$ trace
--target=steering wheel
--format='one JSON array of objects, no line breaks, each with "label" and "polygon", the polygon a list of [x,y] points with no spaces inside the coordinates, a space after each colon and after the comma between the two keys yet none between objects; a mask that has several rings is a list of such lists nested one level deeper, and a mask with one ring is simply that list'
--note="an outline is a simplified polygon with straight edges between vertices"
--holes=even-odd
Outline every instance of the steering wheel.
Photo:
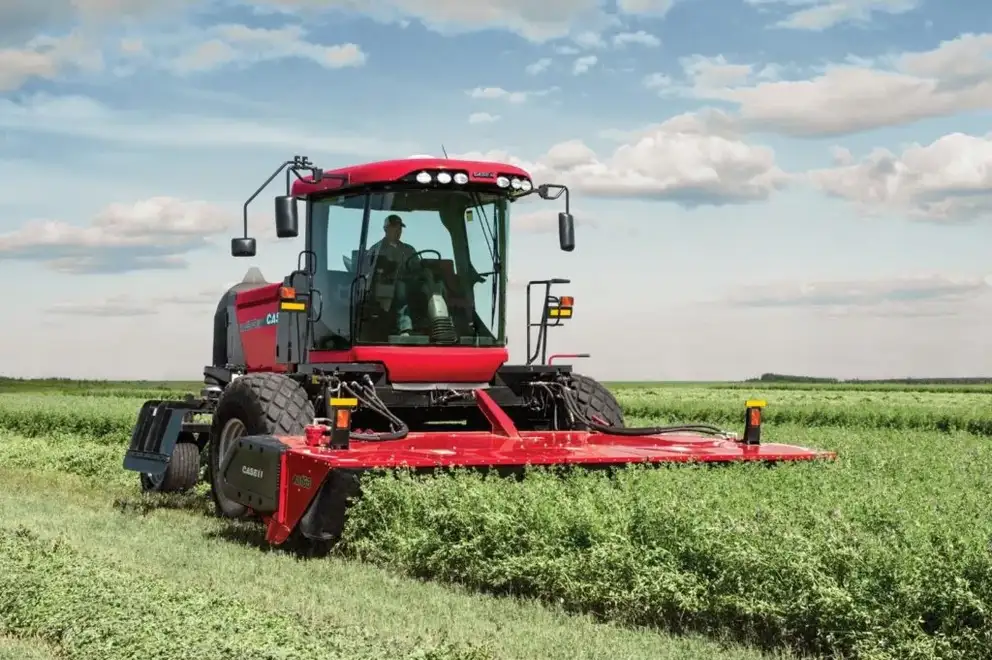
[{"label": "steering wheel", "polygon": [[441,261],[443,258],[439,251],[432,249],[424,249],[426,250],[421,250],[412,255],[405,260],[403,266],[404,272],[408,269],[410,261],[419,256],[426,253],[432,253],[437,255],[437,261]]},{"label": "steering wheel", "polygon": [[405,260],[401,270],[406,276],[425,281],[433,287],[434,277],[430,270],[422,267],[415,275],[410,268],[410,262],[414,259],[426,253],[432,253],[437,255],[436,261],[440,262],[443,258],[439,251],[432,249],[424,249],[416,252]]}]

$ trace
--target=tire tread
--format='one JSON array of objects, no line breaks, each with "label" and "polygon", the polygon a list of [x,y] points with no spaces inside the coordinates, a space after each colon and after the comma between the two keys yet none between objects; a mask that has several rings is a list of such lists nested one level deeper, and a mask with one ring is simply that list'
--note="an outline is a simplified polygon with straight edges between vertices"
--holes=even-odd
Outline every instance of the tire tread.
[{"label": "tire tread", "polygon": [[609,426],[620,427],[625,427],[624,417],[622,408],[612,392],[601,383],[592,378],[577,374],[571,376],[580,408],[588,416],[595,414],[603,418]]}]

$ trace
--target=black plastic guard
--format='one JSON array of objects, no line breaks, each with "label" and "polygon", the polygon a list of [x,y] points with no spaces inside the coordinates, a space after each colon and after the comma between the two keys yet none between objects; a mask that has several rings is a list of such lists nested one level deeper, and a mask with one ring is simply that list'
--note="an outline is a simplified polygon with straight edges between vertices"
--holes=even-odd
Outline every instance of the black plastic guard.
[{"label": "black plastic guard", "polygon": [[346,519],[346,511],[350,503],[350,499],[360,495],[360,477],[364,470],[335,468],[330,471],[298,524],[300,534],[309,539],[317,541],[336,541],[340,538]]},{"label": "black plastic guard", "polygon": [[258,513],[272,513],[278,509],[281,472],[281,458],[288,448],[284,443],[274,436],[259,435],[239,437],[235,448],[223,462],[220,469],[222,487],[225,497],[251,508]]},{"label": "black plastic guard", "polygon": [[132,431],[131,440],[123,461],[124,469],[157,476],[166,470],[179,437],[183,429],[186,415],[204,410],[207,404],[203,399],[190,401],[182,400],[150,400],[145,402],[140,409],[137,421]]}]

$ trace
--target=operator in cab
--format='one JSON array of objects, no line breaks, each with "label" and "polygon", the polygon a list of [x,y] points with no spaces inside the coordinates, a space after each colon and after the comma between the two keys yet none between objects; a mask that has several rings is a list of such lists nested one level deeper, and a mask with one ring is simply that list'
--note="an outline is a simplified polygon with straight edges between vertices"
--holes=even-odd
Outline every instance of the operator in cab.
[{"label": "operator in cab", "polygon": [[[409,311],[406,278],[419,270],[420,260],[414,247],[401,241],[402,232],[406,225],[398,214],[390,214],[385,219],[383,227],[384,237],[369,248],[369,255],[375,264],[374,269],[381,274],[388,273],[395,287],[386,285],[381,289],[382,297],[380,302],[387,311],[396,302],[396,328],[400,335],[409,335],[413,326]],[[380,260],[391,262],[388,268]]]},{"label": "operator in cab", "polygon": [[[401,241],[402,232],[406,226],[398,214],[390,214],[385,219],[383,227],[384,237],[369,248],[370,254],[374,257],[382,256],[402,265],[418,251],[412,246]],[[409,266],[416,266],[412,262]]]}]

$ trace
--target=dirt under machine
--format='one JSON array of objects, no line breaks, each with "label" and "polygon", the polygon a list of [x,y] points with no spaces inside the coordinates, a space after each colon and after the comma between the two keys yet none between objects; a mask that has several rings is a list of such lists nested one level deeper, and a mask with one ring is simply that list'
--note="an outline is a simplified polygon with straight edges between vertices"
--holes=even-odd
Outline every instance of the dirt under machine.
[{"label": "dirt under machine", "polygon": [[[298,237],[303,217],[304,241],[295,270],[280,282],[266,283],[255,268],[220,299],[214,319],[212,364],[204,368],[204,387],[199,398],[147,401],[140,410],[123,468],[138,472],[144,490],[183,491],[197,485],[203,461],[218,516],[260,518],[267,526],[267,541],[333,542],[341,534],[349,496],[357,494],[362,471],[395,468],[430,469],[457,467],[518,471],[527,466],[573,465],[604,467],[638,463],[766,461],[771,462],[834,458],[834,453],[760,441],[762,401],[746,401],[742,436],[703,423],[647,428],[626,428],[621,407],[606,386],[547,356],[548,328],[570,321],[575,303],[571,296],[551,294],[552,285],[569,283],[564,278],[533,281],[527,287],[527,361],[508,365],[506,325],[508,236],[512,204],[534,194],[547,201],[564,197],[564,210],[558,214],[559,248],[574,250],[574,225],[566,186],[533,183],[527,171],[507,164],[439,158],[398,159],[324,171],[299,155],[278,168],[244,205],[244,236],[231,239],[234,257],[254,257],[257,242],[248,236],[248,205],[285,170],[286,194],[275,197],[275,228],[278,239]],[[534,288],[542,295],[540,315],[530,313]]]}]

